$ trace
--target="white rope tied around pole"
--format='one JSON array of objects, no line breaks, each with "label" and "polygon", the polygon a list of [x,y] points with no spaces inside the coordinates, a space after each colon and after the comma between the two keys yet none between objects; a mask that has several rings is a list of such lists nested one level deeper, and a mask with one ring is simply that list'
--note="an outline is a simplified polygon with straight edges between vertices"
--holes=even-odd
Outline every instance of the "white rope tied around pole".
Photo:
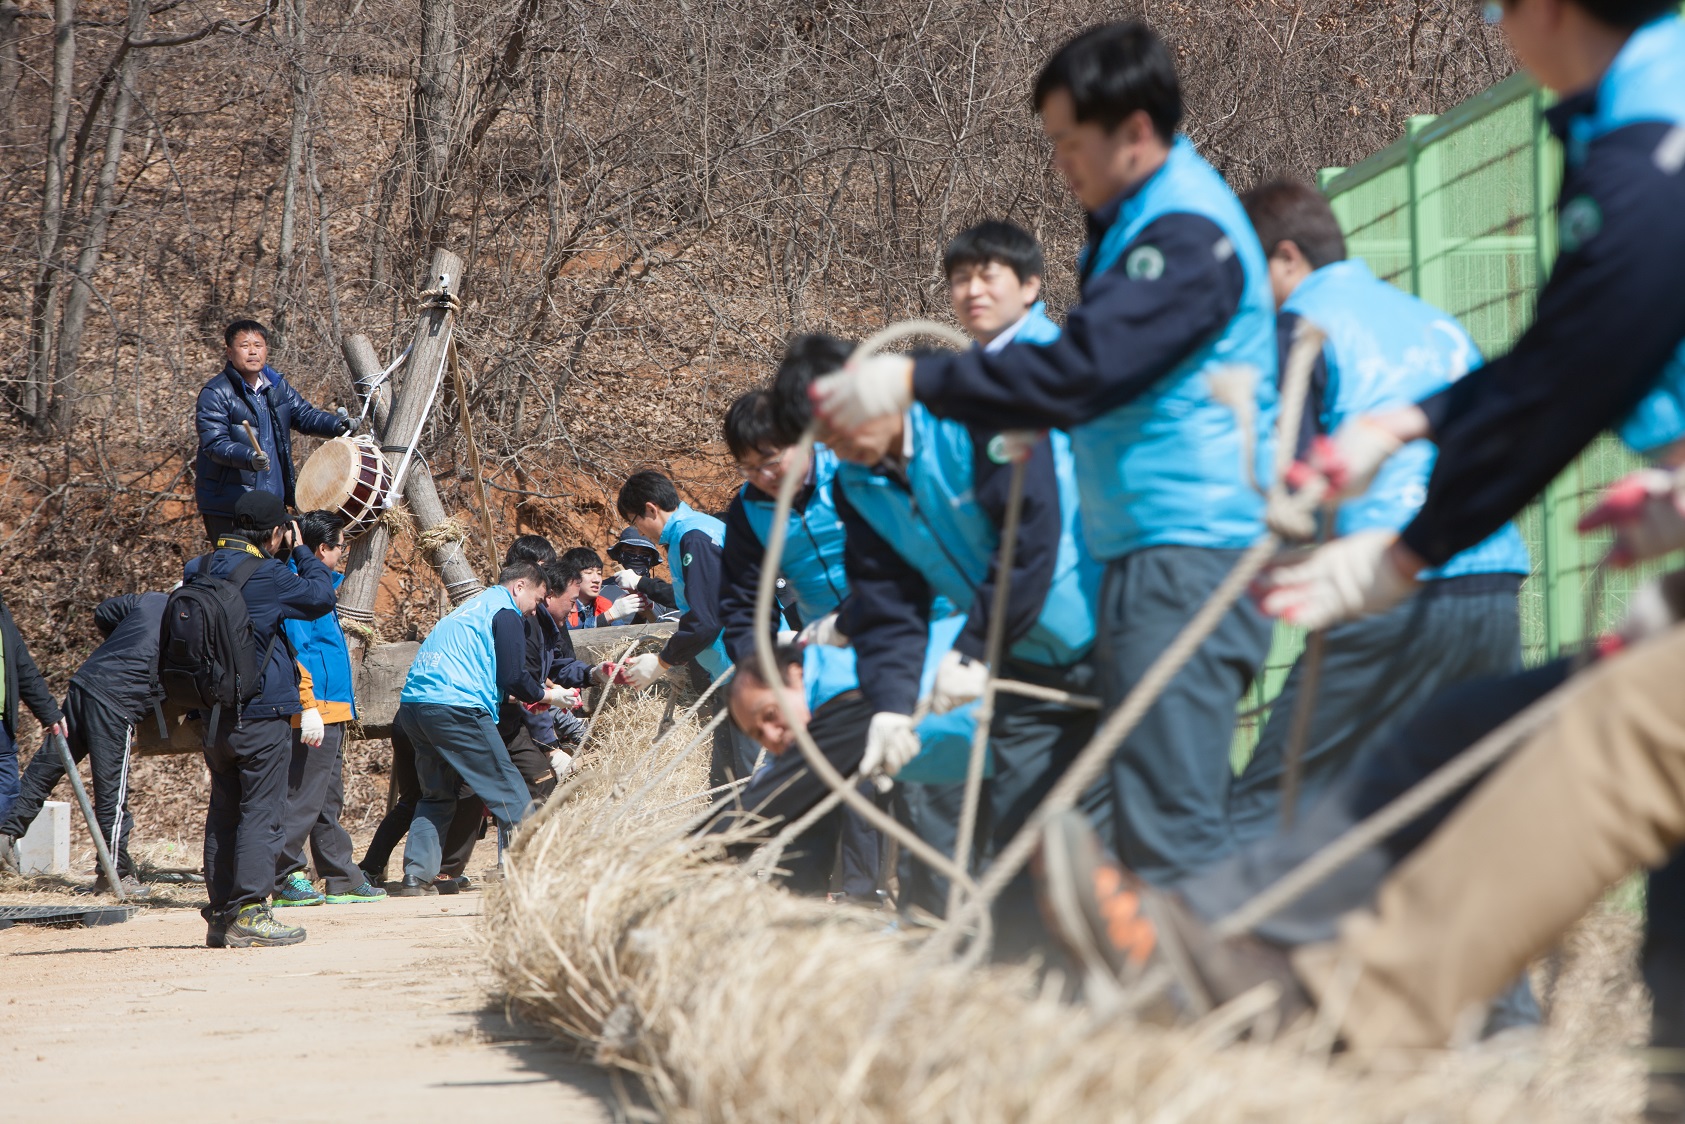
[{"label": "white rope tied around pole", "polygon": [[403,482],[441,385],[451,353],[451,341],[449,333],[453,332],[452,321],[460,306],[460,300],[442,286],[436,289],[425,290],[420,295],[422,312],[438,309],[444,312],[442,324],[447,334],[438,369],[435,374],[429,393],[413,434],[409,438],[407,447],[381,505],[383,509],[392,507],[394,497],[401,496]]},{"label": "white rope tied around pole", "polygon": [[370,413],[376,392],[410,355],[414,345],[412,341],[397,358],[383,370],[365,381],[360,378],[356,380],[356,386],[365,399],[359,415],[359,429]]}]

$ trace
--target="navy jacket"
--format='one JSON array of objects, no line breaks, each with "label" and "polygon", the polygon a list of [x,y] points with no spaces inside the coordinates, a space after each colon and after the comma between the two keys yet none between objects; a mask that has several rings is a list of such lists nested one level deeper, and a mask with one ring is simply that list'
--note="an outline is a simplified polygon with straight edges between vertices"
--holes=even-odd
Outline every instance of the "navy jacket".
[{"label": "navy jacket", "polygon": [[[288,717],[301,712],[295,659],[281,624],[283,620],[315,620],[333,611],[336,604],[333,573],[303,545],[295,547],[291,558],[297,573],[280,559],[267,559],[249,578],[242,590],[253,628],[258,657],[267,649],[270,653],[267,664],[262,668],[259,694],[242,711],[242,719]],[[209,575],[226,578],[244,559],[260,553],[239,536],[227,535],[218,540],[218,550],[188,561],[183,576],[196,575],[207,562]]]},{"label": "navy jacket", "polygon": [[[526,668],[530,677],[541,687],[548,681],[562,687],[586,688],[590,686],[592,666],[577,658],[569,630],[557,624],[543,605],[524,619]],[[517,702],[506,698],[500,708],[498,730],[506,742],[513,739],[524,725],[535,742],[548,746],[558,741],[555,730],[556,712],[553,708],[534,713],[527,710]]]},{"label": "navy jacket", "polygon": [[120,595],[106,600],[95,609],[95,623],[106,638],[74,673],[70,681],[133,722],[148,716],[160,692],[156,667],[161,625],[169,595],[163,592]]},{"label": "navy jacket", "polygon": [[15,743],[19,702],[20,697],[42,725],[53,725],[61,719],[62,714],[43,676],[34,662],[8,609],[0,601],[0,644],[3,648],[3,671],[6,690],[3,713],[0,717],[3,726],[5,743]]},{"label": "navy jacket", "polygon": [[290,508],[295,505],[291,431],[329,438],[340,433],[340,416],[311,406],[278,371],[266,366],[263,373],[271,385],[264,394],[254,393],[231,366],[227,366],[200,391],[195,410],[199,447],[195,465],[197,505],[202,513],[231,517],[238,497],[258,486],[259,476],[253,466],[255,455],[242,423],[250,423],[255,431],[271,435],[264,448],[279,479],[279,490],[272,488]]}]

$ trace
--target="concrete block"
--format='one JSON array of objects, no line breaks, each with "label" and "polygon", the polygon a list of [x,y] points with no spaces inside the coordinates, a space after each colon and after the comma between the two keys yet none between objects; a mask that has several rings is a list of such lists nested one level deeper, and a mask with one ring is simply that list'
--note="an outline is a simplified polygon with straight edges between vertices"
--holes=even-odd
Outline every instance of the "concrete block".
[{"label": "concrete block", "polygon": [[17,841],[20,870],[23,875],[68,874],[70,862],[70,804],[60,801],[47,801],[23,837]]}]

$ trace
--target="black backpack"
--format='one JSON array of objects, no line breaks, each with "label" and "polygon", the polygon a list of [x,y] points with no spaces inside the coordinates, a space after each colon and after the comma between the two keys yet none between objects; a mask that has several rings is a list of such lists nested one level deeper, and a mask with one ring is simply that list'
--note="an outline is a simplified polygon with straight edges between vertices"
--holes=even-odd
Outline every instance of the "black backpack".
[{"label": "black backpack", "polygon": [[256,658],[254,628],[241,590],[265,558],[246,558],[225,578],[212,577],[208,571],[211,555],[201,557],[198,571],[170,594],[161,625],[157,664],[159,684],[168,703],[182,710],[210,710],[206,744],[214,740],[217,721],[223,706],[239,710],[259,693],[263,673],[276,642],[273,636],[260,661]]}]

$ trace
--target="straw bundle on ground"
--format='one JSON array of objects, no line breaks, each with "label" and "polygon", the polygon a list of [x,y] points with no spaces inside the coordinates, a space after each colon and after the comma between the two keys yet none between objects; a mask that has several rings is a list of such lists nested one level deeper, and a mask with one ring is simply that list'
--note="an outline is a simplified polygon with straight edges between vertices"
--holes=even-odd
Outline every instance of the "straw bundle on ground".
[{"label": "straw bundle on ground", "polygon": [[[525,831],[507,860],[508,879],[488,903],[488,941],[494,970],[515,1010],[639,1078],[662,1115],[679,1121],[1305,1121],[1458,1121],[1626,1119],[1639,1105],[1638,1065],[1621,1050],[1636,1029],[1630,970],[1632,923],[1627,915],[1607,914],[1564,955],[1558,992],[1602,1014],[1555,1019],[1569,1025],[1528,1046],[1412,1058],[1364,1071],[1307,1047],[1304,1035],[1265,1046],[1234,1043],[1248,1021],[1233,1009],[1218,1012],[1194,1029],[1170,1032],[1121,1021],[1097,1026],[1085,1008],[1064,1004],[1027,969],[940,970],[918,980],[912,966],[920,934],[898,931],[886,915],[792,897],[682,842],[706,784],[707,740],[674,767],[672,756],[691,740],[695,725],[677,730],[653,756],[647,753],[660,702],[627,700],[604,714],[588,775],[535,829]],[[856,1048],[870,1037],[884,1006],[909,987],[913,994],[879,1055],[853,1093],[839,1090]]]}]

